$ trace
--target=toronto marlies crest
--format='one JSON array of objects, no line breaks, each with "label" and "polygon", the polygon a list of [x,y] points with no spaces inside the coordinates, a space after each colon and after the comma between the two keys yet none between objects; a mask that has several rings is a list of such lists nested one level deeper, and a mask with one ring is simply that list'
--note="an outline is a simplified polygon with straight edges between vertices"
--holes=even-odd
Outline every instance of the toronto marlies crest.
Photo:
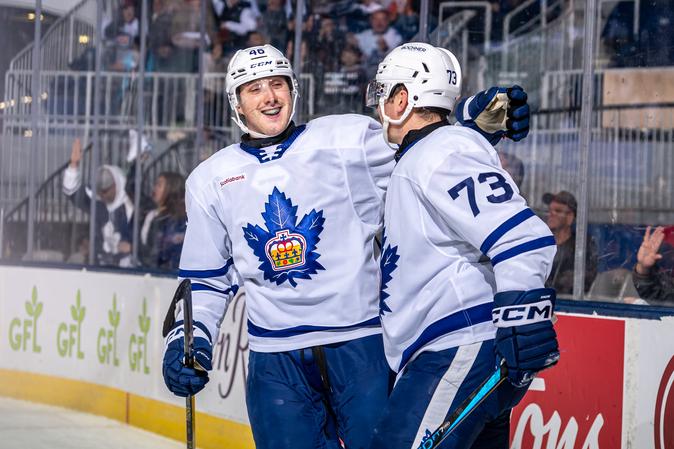
[{"label": "toronto marlies crest", "polygon": [[297,284],[296,279],[311,279],[310,275],[325,269],[317,260],[321,255],[315,251],[324,222],[323,211],[310,210],[297,225],[297,206],[293,206],[291,199],[274,187],[262,214],[267,230],[257,225],[249,224],[243,228],[244,236],[248,244],[261,262],[258,268],[264,272],[264,279],[280,285],[287,280],[294,288]]},{"label": "toronto marlies crest", "polygon": [[397,262],[400,256],[397,253],[398,246],[391,247],[391,245],[386,245],[385,227],[384,229],[382,245],[383,251],[380,261],[381,278],[380,285],[380,299],[379,303],[380,315],[383,316],[387,312],[391,312],[391,310],[385,301],[390,295],[385,291],[388,283],[392,278],[392,273],[397,267]]}]

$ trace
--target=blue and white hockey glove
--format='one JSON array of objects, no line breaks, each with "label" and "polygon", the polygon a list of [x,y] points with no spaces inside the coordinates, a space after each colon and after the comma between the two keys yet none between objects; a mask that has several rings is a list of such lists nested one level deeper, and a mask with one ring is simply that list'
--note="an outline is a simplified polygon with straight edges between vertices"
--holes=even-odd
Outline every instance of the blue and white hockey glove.
[{"label": "blue and white hockey glove", "polygon": [[167,336],[162,370],[165,383],[169,390],[178,396],[184,397],[196,394],[204,388],[209,379],[207,371],[212,370],[212,347],[210,334],[204,325],[199,322],[194,322],[194,340],[193,347],[194,351],[195,369],[189,368],[184,365],[185,354],[184,349],[184,339],[183,320],[177,322]]},{"label": "blue and white hockey glove", "polygon": [[555,289],[541,288],[527,291],[510,291],[497,293],[494,298],[494,305],[492,313],[493,322],[497,328],[495,340],[495,349],[497,360],[497,366],[503,360],[508,370],[508,379],[515,387],[522,387],[530,383],[536,373],[557,363],[560,356],[556,333],[553,327],[552,319],[556,296]]},{"label": "blue and white hockey glove", "polygon": [[523,140],[529,133],[530,109],[527,103],[527,93],[519,86],[515,85],[509,88],[499,87],[492,87],[460,101],[455,108],[455,116],[462,126],[466,126],[482,134],[492,145],[496,145],[504,136],[516,141]]}]

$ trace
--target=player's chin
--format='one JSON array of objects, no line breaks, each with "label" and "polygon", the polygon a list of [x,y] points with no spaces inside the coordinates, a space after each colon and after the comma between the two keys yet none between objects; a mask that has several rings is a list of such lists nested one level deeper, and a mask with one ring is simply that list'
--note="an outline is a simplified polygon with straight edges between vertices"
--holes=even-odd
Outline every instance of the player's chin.
[{"label": "player's chin", "polygon": [[279,134],[285,130],[288,125],[289,121],[289,114],[286,108],[283,108],[278,114],[274,115],[270,115],[260,114],[259,121],[261,126],[264,130],[264,134],[272,136]]}]

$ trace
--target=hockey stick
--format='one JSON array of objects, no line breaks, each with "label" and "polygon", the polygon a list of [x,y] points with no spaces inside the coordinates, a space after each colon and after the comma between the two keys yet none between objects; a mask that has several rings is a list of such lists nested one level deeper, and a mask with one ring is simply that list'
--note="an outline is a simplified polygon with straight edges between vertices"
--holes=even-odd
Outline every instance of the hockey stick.
[{"label": "hockey stick", "polygon": [[[184,339],[185,367],[194,369],[194,363],[193,344],[194,340],[193,329],[191,287],[191,283],[189,279],[184,279],[181,283],[179,287],[183,301]],[[188,395],[186,399],[186,435],[187,449],[195,449],[195,437],[194,433],[195,427],[195,400],[194,395]]]},{"label": "hockey stick", "polygon": [[[185,366],[190,368],[194,368],[193,342],[194,338],[193,333],[193,326],[191,288],[191,283],[189,279],[184,279],[179,285],[175,293],[164,321],[163,326],[163,336],[166,337],[175,324],[175,310],[177,302],[183,300],[183,320],[184,342]],[[186,437],[187,449],[195,449],[195,399],[193,395],[186,396]]]},{"label": "hockey stick", "polygon": [[419,445],[417,449],[436,449],[449,434],[472,412],[507,378],[507,367],[502,363],[477,389],[472,392],[452,414],[449,418],[445,421],[424,441]]}]

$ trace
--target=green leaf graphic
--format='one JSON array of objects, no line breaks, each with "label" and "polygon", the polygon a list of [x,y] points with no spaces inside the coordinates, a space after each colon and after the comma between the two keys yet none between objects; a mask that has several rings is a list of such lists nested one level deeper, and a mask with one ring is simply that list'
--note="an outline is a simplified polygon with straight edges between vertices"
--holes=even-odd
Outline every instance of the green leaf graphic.
[{"label": "green leaf graphic", "polygon": [[113,305],[111,310],[109,310],[108,315],[110,324],[114,327],[112,328],[116,328],[119,323],[120,313],[117,311],[116,306],[116,294],[113,294]]},{"label": "green leaf graphic", "polygon": [[150,326],[150,319],[147,315],[147,307],[146,298],[143,298],[142,315],[139,316],[139,325],[142,332],[146,334],[149,330]]},{"label": "green leaf graphic", "polygon": [[35,312],[34,317],[37,318],[41,314],[43,307],[43,303],[38,303],[35,309]]},{"label": "green leaf graphic", "polygon": [[81,293],[79,289],[78,289],[76,293],[76,303],[70,307],[71,315],[72,319],[76,321],[77,321],[78,311],[79,306],[81,299]]}]

